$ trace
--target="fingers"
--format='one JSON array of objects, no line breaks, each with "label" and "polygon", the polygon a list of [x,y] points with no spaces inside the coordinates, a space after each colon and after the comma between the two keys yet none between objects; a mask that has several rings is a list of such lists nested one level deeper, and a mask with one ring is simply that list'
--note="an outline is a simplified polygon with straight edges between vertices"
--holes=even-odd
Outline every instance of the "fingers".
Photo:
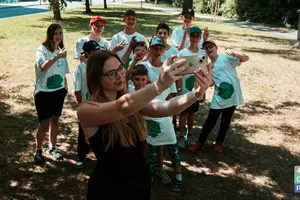
[{"label": "fingers", "polygon": [[125,41],[125,39],[124,39],[118,44],[122,45]]},{"label": "fingers", "polygon": [[173,63],[173,59],[177,57],[177,55],[173,55],[175,54],[172,55],[165,60],[164,65],[164,66],[168,66],[172,64]]}]

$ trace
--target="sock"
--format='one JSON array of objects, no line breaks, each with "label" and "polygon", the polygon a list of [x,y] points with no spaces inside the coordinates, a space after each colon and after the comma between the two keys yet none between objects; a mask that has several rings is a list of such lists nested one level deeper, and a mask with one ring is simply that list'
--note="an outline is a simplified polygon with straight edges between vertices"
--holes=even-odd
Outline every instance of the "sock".
[{"label": "sock", "polygon": [[180,173],[176,173],[176,180],[180,182],[182,182],[182,174]]}]

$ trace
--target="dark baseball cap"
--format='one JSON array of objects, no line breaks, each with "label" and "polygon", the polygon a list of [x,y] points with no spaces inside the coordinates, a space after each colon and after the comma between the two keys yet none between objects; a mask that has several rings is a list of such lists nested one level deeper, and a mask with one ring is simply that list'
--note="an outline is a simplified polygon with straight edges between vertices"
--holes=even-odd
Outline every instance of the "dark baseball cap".
[{"label": "dark baseball cap", "polygon": [[130,9],[126,11],[124,15],[124,17],[129,16],[135,16],[136,18],[136,12],[134,10]]},{"label": "dark baseball cap", "polygon": [[191,8],[187,8],[189,9],[183,9],[181,14],[184,16],[193,16],[194,18],[195,15],[194,10]]},{"label": "dark baseball cap", "polygon": [[85,42],[82,48],[83,50],[84,51],[80,54],[84,54],[86,52],[92,52],[97,50],[101,50],[100,49],[105,47],[101,47],[96,41],[92,40]]}]

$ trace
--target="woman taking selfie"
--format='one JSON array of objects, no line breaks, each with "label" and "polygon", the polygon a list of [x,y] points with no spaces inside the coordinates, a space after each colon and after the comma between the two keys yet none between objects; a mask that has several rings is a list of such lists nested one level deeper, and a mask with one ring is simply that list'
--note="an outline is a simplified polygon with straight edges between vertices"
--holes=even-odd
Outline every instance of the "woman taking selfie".
[{"label": "woman taking selfie", "polygon": [[171,116],[185,109],[199,99],[201,99],[211,82],[210,75],[200,70],[194,73],[198,84],[195,86],[195,90],[182,96],[175,97],[168,101],[152,100],[169,87],[182,76],[177,75],[188,67],[183,65],[184,60],[178,61],[170,65],[172,57],[168,59],[162,69],[158,80],[140,90],[130,93],[125,93],[124,90],[126,84],[124,67],[119,57],[114,53],[108,50],[101,50],[93,53],[89,58],[86,71],[87,79],[87,86],[90,97],[90,101],[83,103],[78,110],[78,117],[81,122],[85,136],[88,138],[92,148],[98,160],[97,165],[92,174],[89,181],[87,199],[112,199],[149,200],[151,191],[151,173],[144,156],[143,147],[143,143],[147,136],[147,129],[143,116],[156,117],[160,117]]},{"label": "woman taking selfie", "polygon": [[37,50],[36,55],[36,66],[35,68],[36,76],[34,96],[36,109],[38,114],[39,126],[36,135],[36,141],[37,149],[33,161],[37,164],[41,164],[44,160],[42,153],[42,148],[46,133],[50,127],[49,136],[49,152],[55,160],[60,160],[64,158],[57,150],[55,146],[57,138],[59,126],[59,121],[65,97],[67,93],[67,87],[66,76],[69,72],[69,67],[66,59],[67,53],[64,49],[63,36],[63,28],[58,24],[51,24],[47,30],[47,36],[45,40]]}]

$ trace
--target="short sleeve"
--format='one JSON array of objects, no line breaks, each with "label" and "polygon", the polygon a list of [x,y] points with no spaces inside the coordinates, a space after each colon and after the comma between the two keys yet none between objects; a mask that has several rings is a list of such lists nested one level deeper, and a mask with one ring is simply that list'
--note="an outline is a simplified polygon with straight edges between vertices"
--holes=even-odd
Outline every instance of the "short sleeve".
[{"label": "short sleeve", "polygon": [[115,34],[110,42],[110,50],[112,50],[118,45],[117,34]]},{"label": "short sleeve", "polygon": [[229,63],[233,68],[239,66],[240,66],[241,63],[239,58],[232,56],[227,56]]},{"label": "short sleeve", "polygon": [[46,47],[42,46],[38,48],[36,54],[36,66],[37,68],[41,68],[42,65],[46,62],[47,58],[47,54],[46,50],[47,51]]},{"label": "short sleeve", "polygon": [[75,59],[79,59],[82,51],[82,44],[80,40],[79,39],[76,43],[75,49],[74,52],[74,57]]},{"label": "short sleeve", "polygon": [[76,70],[74,74],[73,90],[76,91],[80,91],[82,90],[81,85],[82,80],[81,79],[81,74],[80,65],[79,65]]},{"label": "short sleeve", "polygon": [[172,32],[171,39],[171,45],[175,47],[178,47],[180,44],[178,42],[177,36],[178,38],[176,31],[176,30],[175,28]]}]

